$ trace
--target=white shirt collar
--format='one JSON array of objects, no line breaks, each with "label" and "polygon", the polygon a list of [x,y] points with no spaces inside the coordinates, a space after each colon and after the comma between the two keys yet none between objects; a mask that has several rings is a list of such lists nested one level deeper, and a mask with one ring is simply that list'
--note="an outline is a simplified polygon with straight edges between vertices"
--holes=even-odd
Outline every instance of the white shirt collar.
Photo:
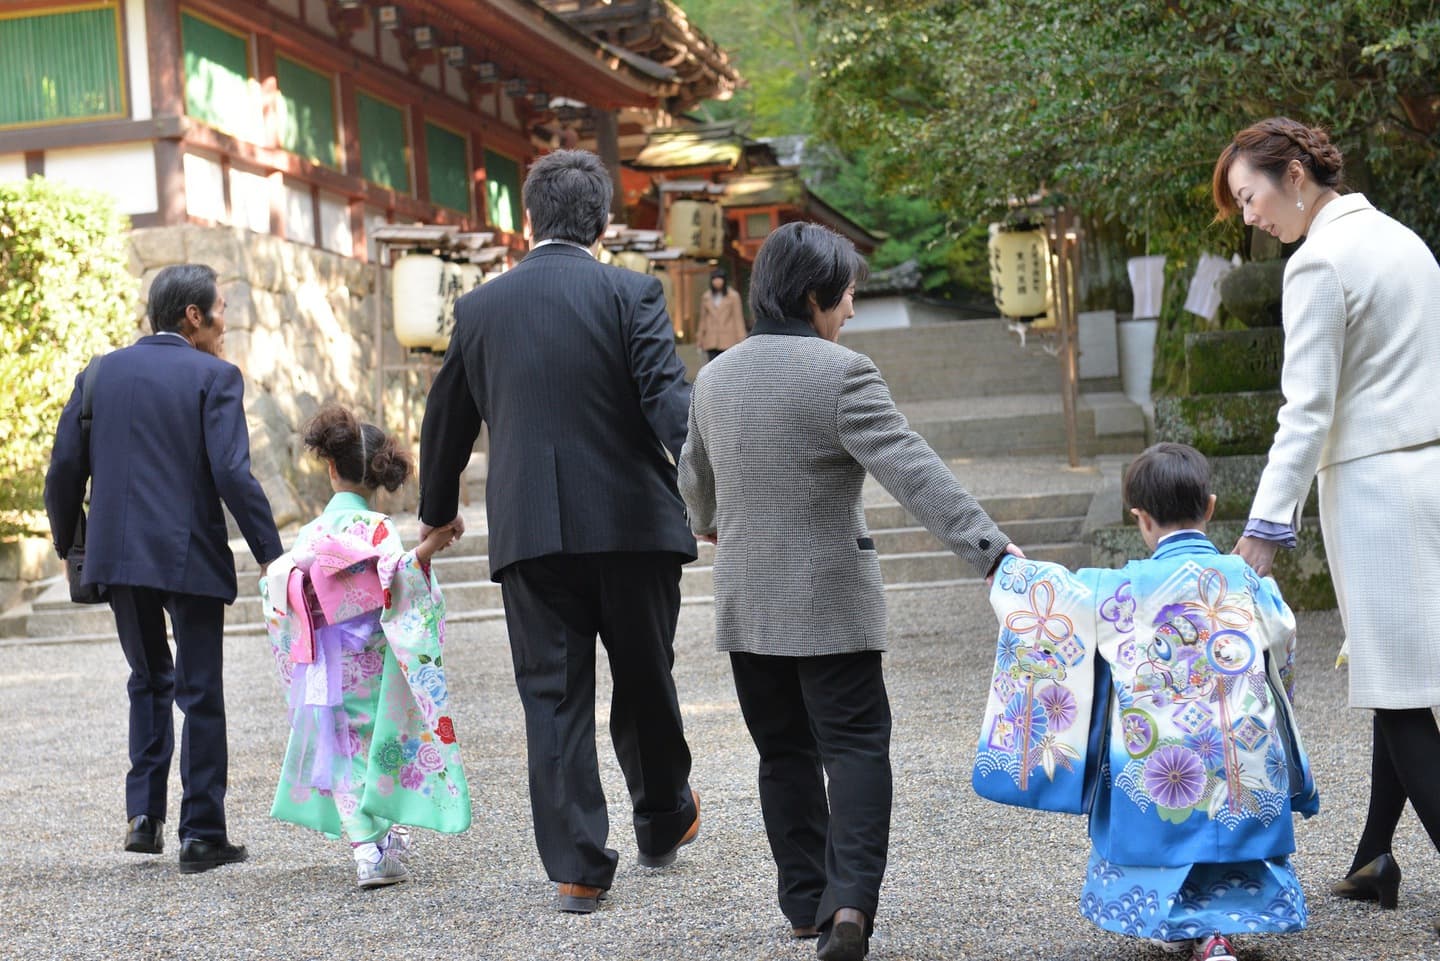
[{"label": "white shirt collar", "polygon": [[1177,536],[1184,534],[1197,534],[1208,537],[1204,531],[1193,529],[1184,529],[1173,531],[1160,538],[1157,542],[1157,548],[1168,540]]},{"label": "white shirt collar", "polygon": [[593,258],[594,254],[590,248],[575,242],[556,238],[552,238],[539,241],[532,245],[532,250],[551,244],[562,244],[574,247],[585,252]]},{"label": "white shirt collar", "polygon": [[161,335],[166,335],[178,338],[183,341],[189,346],[190,341],[182,335],[177,332],[168,330],[157,332]]}]

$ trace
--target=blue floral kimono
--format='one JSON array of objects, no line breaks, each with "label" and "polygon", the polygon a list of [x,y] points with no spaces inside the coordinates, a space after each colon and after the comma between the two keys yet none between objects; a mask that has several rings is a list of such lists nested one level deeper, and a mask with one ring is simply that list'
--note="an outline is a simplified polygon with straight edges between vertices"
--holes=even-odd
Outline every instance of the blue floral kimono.
[{"label": "blue floral kimono", "polygon": [[1049,810],[1088,811],[1093,848],[1080,902],[1081,914],[1108,931],[1172,941],[1220,933],[1298,931],[1307,921],[1304,898],[1287,856],[1295,850],[1291,813],[1313,815],[1319,799],[1295,725],[1289,687],[1294,647],[1294,618],[1271,579],[1260,580],[1238,556],[1221,554],[1201,533],[1185,531],[1166,538],[1149,560],[1132,561],[1120,570],[1085,569],[1075,573],[1053,564],[1006,557],[990,598],[1002,625],[974,775],[976,791],[998,801]]}]

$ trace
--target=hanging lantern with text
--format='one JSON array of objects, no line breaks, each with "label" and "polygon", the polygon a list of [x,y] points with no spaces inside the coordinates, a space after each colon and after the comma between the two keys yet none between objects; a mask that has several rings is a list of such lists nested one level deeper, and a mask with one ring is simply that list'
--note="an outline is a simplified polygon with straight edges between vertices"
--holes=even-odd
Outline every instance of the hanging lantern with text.
[{"label": "hanging lantern with text", "polygon": [[400,344],[410,350],[443,353],[448,347],[454,323],[454,304],[463,294],[480,285],[482,269],[474,264],[450,262],[431,254],[412,253],[401,257],[393,264],[392,297],[395,335]]},{"label": "hanging lantern with text", "polygon": [[689,200],[676,200],[670,206],[666,222],[665,241],[668,246],[680,248],[686,256],[707,258],[720,257],[724,251],[725,233],[723,208],[717,203]]},{"label": "hanging lantern with text", "polygon": [[1051,307],[1050,280],[1050,251],[1045,231],[1040,228],[1013,229],[993,222],[989,227],[988,247],[993,294],[998,311],[1006,317],[1027,320],[1045,316]]}]

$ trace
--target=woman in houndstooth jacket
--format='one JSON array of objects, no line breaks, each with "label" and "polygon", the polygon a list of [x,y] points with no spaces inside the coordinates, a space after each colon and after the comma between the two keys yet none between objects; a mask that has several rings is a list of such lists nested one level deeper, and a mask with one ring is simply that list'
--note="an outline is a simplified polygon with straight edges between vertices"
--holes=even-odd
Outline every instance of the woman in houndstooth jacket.
[{"label": "woman in houndstooth jacket", "polygon": [[1440,406],[1434,402],[1434,380],[1440,368],[1440,266],[1421,238],[1356,194],[1340,195],[1342,155],[1324,132],[1285,118],[1271,118],[1246,129],[1219,155],[1212,190],[1221,217],[1242,212],[1246,224],[1266,231],[1287,243],[1307,238],[1286,266],[1283,296],[1285,343],[1282,385],[1286,400],[1245,533],[1235,548],[1261,576],[1268,574],[1278,546],[1294,546],[1300,511],[1318,471],[1322,533],[1347,636],[1351,706],[1375,710],[1370,808],[1350,874],[1331,889],[1337,896],[1395,906],[1401,874],[1390,847],[1407,798],[1438,848],[1440,844],[1440,736],[1432,710],[1440,701],[1440,528]]},{"label": "woman in houndstooth jacket", "polygon": [[993,570],[1003,553],[1019,553],[896,408],[873,361],[836,343],[840,327],[852,314],[854,282],[863,264],[849,241],[818,225],[792,222],[771,234],[757,256],[749,292],[755,324],[752,335],[701,369],[694,385],[687,440],[679,462],[679,484],[695,534],[718,541],[714,566],[717,647],[730,655],[740,706],[760,756],[759,790],[766,829],[779,874],[779,903],[797,937],[820,936],[818,956],[827,961],[859,961],[865,954],[886,862],[892,789],[889,748],[891,718],[881,667],[887,623],[879,559],[866,527],[861,492],[867,470],[936,536],[982,574]]}]

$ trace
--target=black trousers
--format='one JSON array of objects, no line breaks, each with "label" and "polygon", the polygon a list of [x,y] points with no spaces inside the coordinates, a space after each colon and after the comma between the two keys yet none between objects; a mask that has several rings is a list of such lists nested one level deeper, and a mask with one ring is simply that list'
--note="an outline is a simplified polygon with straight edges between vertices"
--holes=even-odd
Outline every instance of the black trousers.
[{"label": "black trousers", "polygon": [[595,640],[598,635],[608,654],[613,682],[609,732],[630,793],[637,846],[642,853],[660,855],[674,848],[696,816],[689,780],[691,761],[672,675],[674,635],[679,611],[681,557],[671,553],[618,553],[553,555],[517,562],[503,569],[501,584],[517,685],[526,720],[530,796],[538,849],[550,880],[608,888],[614,877],[619,854],[606,846],[609,826],[595,743]]},{"label": "black trousers", "polygon": [[837,908],[858,908],[873,922],[887,861],[892,795],[890,758],[891,712],[885,688],[880,651],[815,657],[784,657],[732,652],[731,658],[739,704],[759,754],[759,793],[766,831],[778,872],[778,901],[791,925],[827,927]]},{"label": "black trousers", "polygon": [[[168,776],[174,747],[173,706],[178,705],[183,713],[180,766],[183,789],[178,835],[183,840],[226,841],[224,807],[228,773],[228,753],[223,688],[223,650],[224,602],[218,598],[167,592],[143,587],[109,586],[109,603],[116,620],[120,643],[131,672],[128,684],[130,769],[126,781],[127,819],[142,815],[166,820]],[[166,635],[165,616],[168,612],[175,641],[174,659]]]}]

